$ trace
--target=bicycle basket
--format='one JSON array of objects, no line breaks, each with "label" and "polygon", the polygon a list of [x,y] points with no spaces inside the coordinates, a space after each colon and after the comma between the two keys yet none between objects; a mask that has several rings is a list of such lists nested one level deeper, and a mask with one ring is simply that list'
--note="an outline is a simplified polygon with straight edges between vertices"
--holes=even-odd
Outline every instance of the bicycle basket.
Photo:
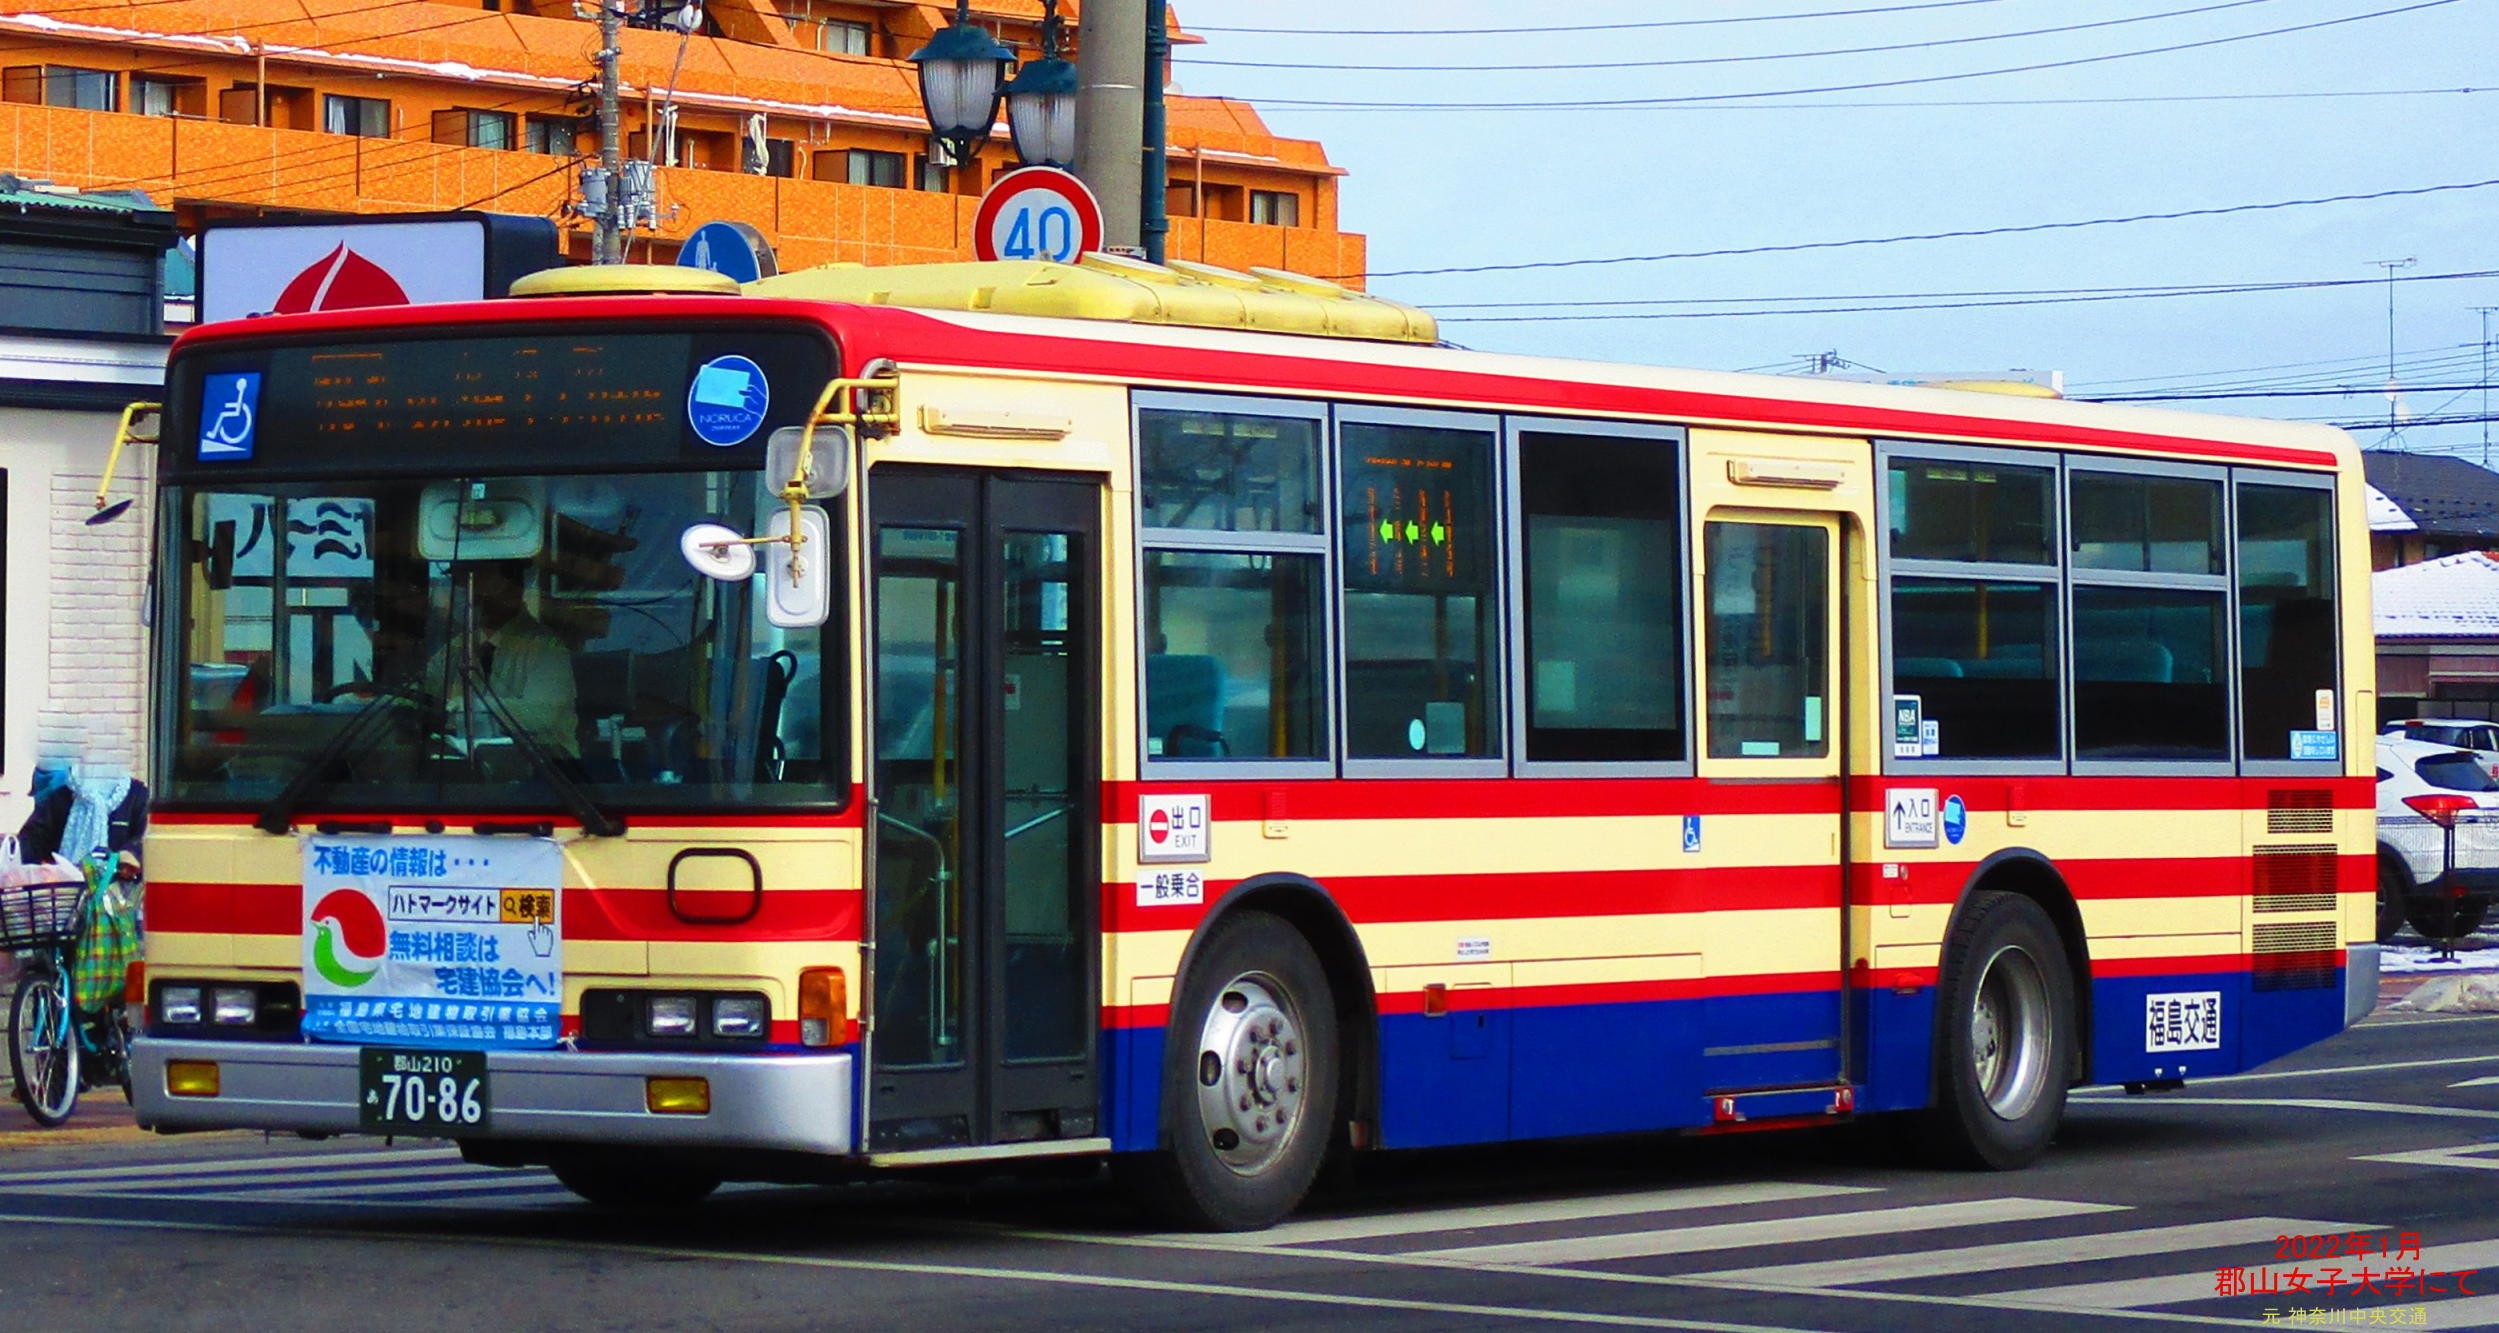
[{"label": "bicycle basket", "polygon": [[83,877],[51,883],[0,886],[0,951],[10,951],[66,947],[75,942],[80,932],[79,906],[87,887]]}]

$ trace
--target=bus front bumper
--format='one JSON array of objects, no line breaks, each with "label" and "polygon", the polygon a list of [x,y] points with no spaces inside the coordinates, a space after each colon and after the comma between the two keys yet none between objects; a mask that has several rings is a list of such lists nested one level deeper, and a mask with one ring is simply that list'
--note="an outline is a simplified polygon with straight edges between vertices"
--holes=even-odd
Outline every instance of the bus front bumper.
[{"label": "bus front bumper", "polygon": [[[853,1057],[849,1053],[779,1056],[541,1050],[488,1050],[489,1128],[479,1138],[696,1148],[757,1149],[840,1155],[853,1152]],[[133,1083],[138,1124],[158,1130],[251,1129],[327,1134],[365,1133],[358,1107],[360,1046],[289,1045],[147,1037],[133,1042]],[[705,1114],[652,1113],[646,1087],[651,1078],[708,1079],[710,1110]],[[216,1096],[174,1096],[167,1093],[166,1064],[175,1061],[212,1061],[218,1068]]]}]

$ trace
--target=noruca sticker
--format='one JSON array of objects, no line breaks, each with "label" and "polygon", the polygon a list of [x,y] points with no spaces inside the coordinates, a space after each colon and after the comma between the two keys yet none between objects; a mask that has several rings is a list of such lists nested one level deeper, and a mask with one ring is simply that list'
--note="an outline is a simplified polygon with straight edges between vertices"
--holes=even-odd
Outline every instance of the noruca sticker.
[{"label": "noruca sticker", "polygon": [[1208,812],[1209,796],[1199,794],[1176,796],[1141,796],[1137,824],[1139,861],[1145,863],[1192,863],[1209,861],[1211,839]]},{"label": "noruca sticker", "polygon": [[2146,996],[2145,1051],[2219,1050],[2221,1046],[2221,993],[2208,991],[2189,993],[2159,993]]}]

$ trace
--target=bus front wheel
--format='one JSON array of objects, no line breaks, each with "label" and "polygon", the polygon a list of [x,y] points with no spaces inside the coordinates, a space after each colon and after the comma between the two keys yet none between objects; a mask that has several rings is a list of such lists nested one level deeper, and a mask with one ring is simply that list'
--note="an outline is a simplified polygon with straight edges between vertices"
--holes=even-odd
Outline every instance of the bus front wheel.
[{"label": "bus front wheel", "polygon": [[625,1154],[601,1154],[561,1159],[549,1165],[559,1182],[593,1206],[610,1209],[661,1209],[689,1207],[701,1201],[723,1183],[720,1175],[663,1161],[643,1163]]},{"label": "bus front wheel", "polygon": [[2044,911],[2029,898],[2012,893],[1980,892],[1967,903],[1947,945],[1938,996],[1940,1030],[1936,1102],[1926,1115],[1930,1153],[1947,1164],[2004,1171],[2028,1165],[2044,1152],[2062,1117],[2076,1041],[2074,982],[2058,934]]},{"label": "bus front wheel", "polygon": [[1339,1080],[1334,1002],[1321,964],[1305,938],[1287,922],[1263,912],[1243,910],[1218,922],[1175,998],[1171,1013],[1161,1102],[1164,1149],[1124,1165],[1123,1173],[1150,1208],[1176,1224],[1193,1229],[1239,1231],[1268,1227],[1295,1208],[1314,1181],[1328,1146]]}]

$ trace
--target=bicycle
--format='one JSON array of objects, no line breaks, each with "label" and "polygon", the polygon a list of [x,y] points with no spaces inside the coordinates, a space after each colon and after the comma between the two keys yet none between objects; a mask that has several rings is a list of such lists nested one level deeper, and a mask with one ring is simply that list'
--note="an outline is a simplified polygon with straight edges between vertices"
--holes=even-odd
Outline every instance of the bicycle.
[{"label": "bicycle", "polygon": [[127,1023],[118,994],[83,1014],[75,1002],[73,982],[79,945],[92,913],[103,905],[101,896],[118,888],[110,877],[80,874],[77,880],[0,887],[0,951],[18,952],[23,967],[9,1005],[10,1027],[9,1058],[17,1099],[40,1126],[55,1127],[68,1120],[82,1091],[114,1081],[130,1096]]}]

